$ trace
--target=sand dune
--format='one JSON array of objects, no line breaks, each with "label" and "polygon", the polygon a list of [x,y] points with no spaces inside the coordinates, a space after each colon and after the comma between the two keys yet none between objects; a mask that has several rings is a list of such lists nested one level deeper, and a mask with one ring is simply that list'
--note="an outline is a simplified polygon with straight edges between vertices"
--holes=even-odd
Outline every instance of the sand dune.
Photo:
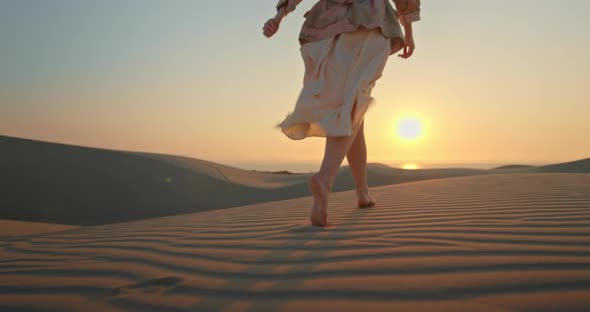
[{"label": "sand dune", "polygon": [[372,188],[379,206],[366,210],[354,209],[355,196],[352,190],[331,195],[330,226],[326,228],[311,227],[307,221],[311,199],[307,197],[192,214],[85,228],[40,237],[0,242],[0,310],[135,311],[587,311],[590,306],[590,174],[523,173],[483,175],[406,183]]},{"label": "sand dune", "polygon": [[0,203],[0,219],[76,225],[95,225],[232,207],[267,201],[305,196],[303,185],[283,187],[279,193],[275,190],[250,186],[223,180],[211,175],[192,171],[172,163],[132,153],[43,142],[0,136]]},{"label": "sand dune", "polygon": [[223,181],[252,187],[270,189],[278,189],[297,184],[305,183],[307,174],[276,174],[268,172],[250,171],[216,163],[204,160],[178,156],[161,154],[141,153],[134,153],[134,154],[159,160],[176,165],[193,172],[210,176]]},{"label": "sand dune", "polygon": [[[300,197],[309,195],[306,174],[284,175],[250,171],[201,160],[175,156],[99,149],[0,136],[0,208],[0,219],[88,226],[204,211]],[[370,186],[398,183],[417,180],[461,175],[482,174],[485,170],[464,169],[406,173],[399,169],[374,164],[369,167],[368,181]],[[354,184],[348,168],[342,168],[334,191],[353,189]]]},{"label": "sand dune", "polygon": [[544,166],[538,167],[536,171],[541,172],[561,172],[584,173],[590,173],[590,158],[585,158],[587,159],[583,159],[570,162],[563,163]]},{"label": "sand dune", "polygon": [[548,172],[571,173],[590,173],[590,158],[586,158],[578,160],[562,163],[548,165],[542,166],[518,165],[508,165],[495,168],[489,171],[500,173],[517,173],[540,172]]},{"label": "sand dune", "polygon": [[35,235],[44,234],[52,232],[59,232],[67,230],[76,229],[80,227],[75,226],[56,224],[42,223],[0,220],[0,238],[11,238],[20,236]]},{"label": "sand dune", "polygon": [[[307,174],[276,174],[246,170],[202,160],[178,156],[100,149],[0,136],[0,208],[0,219],[86,226],[112,223],[205,211],[308,196]],[[487,174],[503,174],[547,171],[552,172],[590,172],[590,159],[552,166],[488,170],[457,168],[414,170],[403,170],[376,163],[369,164],[367,172],[369,186],[373,187],[415,181]],[[342,167],[339,172],[333,191],[353,190],[355,186],[349,167]]]}]

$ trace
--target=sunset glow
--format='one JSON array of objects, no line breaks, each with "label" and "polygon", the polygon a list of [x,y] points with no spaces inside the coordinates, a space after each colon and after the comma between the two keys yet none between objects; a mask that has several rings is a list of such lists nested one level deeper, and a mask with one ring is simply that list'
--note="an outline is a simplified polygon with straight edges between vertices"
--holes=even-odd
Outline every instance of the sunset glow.
[{"label": "sunset glow", "polygon": [[420,169],[419,166],[413,163],[407,163],[402,166],[402,169],[409,170],[413,170]]},{"label": "sunset glow", "polygon": [[[302,86],[303,68],[298,37],[305,14],[316,1],[302,1],[294,12],[285,18],[278,33],[270,39],[262,35],[261,27],[265,21],[276,13],[276,1],[226,2],[180,1],[55,1],[4,1],[0,6],[2,43],[0,52],[0,134],[84,146],[179,155],[255,169],[292,170],[316,170],[323,157],[326,140],[317,137],[295,142],[273,127],[293,109]],[[590,20],[582,14],[590,9],[590,1],[575,1],[561,6],[554,2],[525,0],[517,2],[508,10],[493,1],[430,1],[421,14],[423,20],[413,26],[417,49],[410,59],[390,58],[371,95],[377,104],[365,114],[365,133],[369,162],[394,163],[419,162],[423,167],[443,163],[552,163],[587,157],[590,107],[588,103],[587,74],[590,70],[590,40]],[[561,55],[567,46],[567,57],[552,59],[546,55]],[[561,23],[546,23],[558,16]],[[498,16],[510,23],[498,23]]]}]

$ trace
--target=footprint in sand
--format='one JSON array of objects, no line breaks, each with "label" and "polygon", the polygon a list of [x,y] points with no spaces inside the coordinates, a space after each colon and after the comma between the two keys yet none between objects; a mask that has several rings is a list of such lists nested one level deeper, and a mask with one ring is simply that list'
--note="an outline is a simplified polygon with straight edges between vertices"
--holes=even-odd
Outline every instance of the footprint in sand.
[{"label": "footprint in sand", "polygon": [[114,296],[132,293],[158,293],[177,285],[182,282],[182,279],[177,277],[171,276],[172,277],[167,277],[149,280],[149,281],[132,284],[116,288],[112,290],[112,295]]}]

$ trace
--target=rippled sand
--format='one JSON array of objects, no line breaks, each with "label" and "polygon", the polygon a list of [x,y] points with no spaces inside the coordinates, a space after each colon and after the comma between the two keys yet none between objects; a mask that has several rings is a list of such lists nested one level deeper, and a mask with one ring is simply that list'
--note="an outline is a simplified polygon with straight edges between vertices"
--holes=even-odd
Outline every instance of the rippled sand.
[{"label": "rippled sand", "polygon": [[378,206],[365,210],[357,210],[354,191],[331,194],[329,215],[331,225],[326,228],[311,227],[308,221],[311,199],[307,197],[200,213],[78,229],[40,236],[0,240],[0,310],[129,311],[502,311],[590,311],[590,174],[560,173],[520,174],[484,175],[423,181],[371,188]]}]

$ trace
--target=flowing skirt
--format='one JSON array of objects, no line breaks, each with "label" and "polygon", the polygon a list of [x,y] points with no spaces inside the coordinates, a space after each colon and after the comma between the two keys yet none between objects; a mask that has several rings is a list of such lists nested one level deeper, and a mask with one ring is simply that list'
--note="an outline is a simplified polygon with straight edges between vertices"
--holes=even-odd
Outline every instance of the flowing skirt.
[{"label": "flowing skirt", "polygon": [[342,33],[324,40],[311,42],[301,45],[300,50],[305,66],[303,86],[294,109],[283,121],[275,126],[291,139],[298,140],[314,136],[320,137],[335,136],[350,136],[362,123],[365,113],[374,102],[371,92],[377,80],[381,77],[391,49],[390,40],[382,34],[379,28],[367,29],[362,27],[355,31]]}]

